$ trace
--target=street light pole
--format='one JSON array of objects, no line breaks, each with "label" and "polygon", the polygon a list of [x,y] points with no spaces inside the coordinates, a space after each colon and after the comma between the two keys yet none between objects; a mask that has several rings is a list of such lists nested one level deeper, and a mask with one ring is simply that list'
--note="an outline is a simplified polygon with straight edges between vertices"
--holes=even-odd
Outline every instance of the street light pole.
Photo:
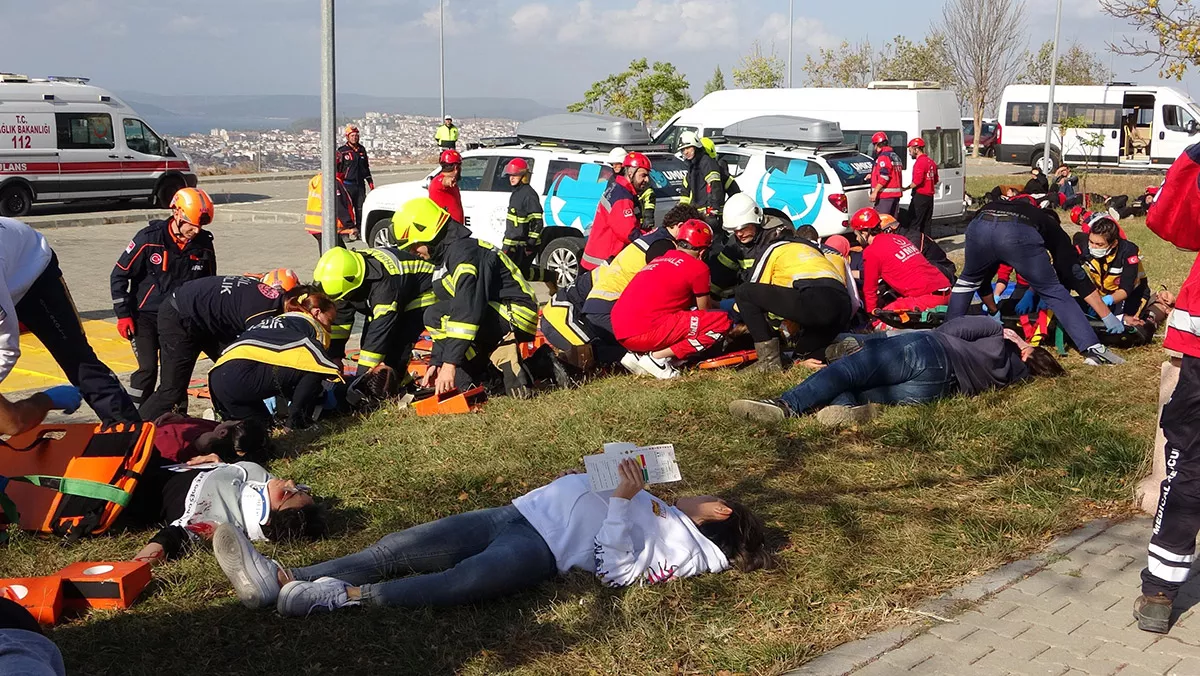
[{"label": "street light pole", "polygon": [[[1048,178],[1050,172],[1054,170],[1051,151],[1052,132],[1054,123],[1055,91],[1057,71],[1057,61],[1062,9],[1062,0],[1058,0],[1057,5],[1052,54],[1051,72],[1048,96],[1047,127],[1041,165]],[[1062,141],[1064,146],[1066,142],[1065,137]],[[1065,152],[1065,148],[1061,149]]]},{"label": "street light pole", "polygon": [[787,83],[789,88],[793,87],[792,70],[793,53],[794,51],[793,45],[794,23],[793,15],[794,5],[794,0],[789,0],[789,9],[788,22],[789,26],[788,35],[788,41],[789,51],[787,63]]},{"label": "street light pole", "polygon": [[335,68],[334,21],[334,0],[321,0],[322,17],[321,22],[321,132],[320,136],[322,193],[322,228],[321,247],[323,253],[337,246],[337,213],[335,165],[336,141]]},{"label": "street light pole", "polygon": [[443,122],[446,114],[445,96],[444,53],[444,0],[439,0],[439,53],[440,89],[440,97],[441,115]]}]

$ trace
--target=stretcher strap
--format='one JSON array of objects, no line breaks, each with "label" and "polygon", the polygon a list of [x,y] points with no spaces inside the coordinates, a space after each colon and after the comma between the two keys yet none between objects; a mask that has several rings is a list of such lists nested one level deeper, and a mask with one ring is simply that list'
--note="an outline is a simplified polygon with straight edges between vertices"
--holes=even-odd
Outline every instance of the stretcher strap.
[{"label": "stretcher strap", "polygon": [[20,448],[15,447],[8,443],[7,440],[0,440],[0,445],[7,447],[17,452],[24,452],[29,451],[51,440],[51,438],[44,436],[39,436],[33,440],[30,444],[24,447]]},{"label": "stretcher strap", "polygon": [[123,507],[127,506],[131,499],[131,494],[109,484],[89,480],[55,476],[35,475],[24,475],[26,476],[11,477],[10,480],[23,482],[57,491],[62,494],[95,499],[117,504]]}]

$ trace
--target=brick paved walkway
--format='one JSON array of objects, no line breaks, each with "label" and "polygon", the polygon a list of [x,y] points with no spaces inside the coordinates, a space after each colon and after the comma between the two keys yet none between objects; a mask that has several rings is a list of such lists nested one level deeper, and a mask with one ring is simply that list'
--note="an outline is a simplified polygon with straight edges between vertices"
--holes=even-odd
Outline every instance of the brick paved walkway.
[{"label": "brick paved walkway", "polygon": [[[1185,608],[1168,636],[1139,631],[1132,616],[1132,603],[1138,592],[1150,525],[1148,516],[1109,526],[1107,522],[1095,522],[1055,542],[1048,550],[1031,559],[1011,564],[927,604],[919,611],[950,620],[899,628],[841,646],[791,673],[797,676],[844,674],[871,676],[906,674],[958,676],[1016,674],[1058,675],[1200,675],[1200,621],[1191,609],[1200,599],[1200,584],[1188,585],[1175,606]],[[969,605],[969,611],[955,611]]]}]

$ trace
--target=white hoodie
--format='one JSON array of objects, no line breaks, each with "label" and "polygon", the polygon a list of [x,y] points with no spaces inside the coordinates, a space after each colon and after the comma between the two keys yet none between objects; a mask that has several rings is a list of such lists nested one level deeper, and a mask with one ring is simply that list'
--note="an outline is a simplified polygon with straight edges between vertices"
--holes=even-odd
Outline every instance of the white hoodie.
[{"label": "white hoodie", "polygon": [[729,567],[727,559],[717,546],[701,534],[688,516],[643,490],[629,500],[592,492],[586,473],[565,476],[514,500],[513,504],[543,538],[553,553],[560,573],[576,568],[593,571],[607,586],[618,587],[637,583],[652,584],[709,572],[721,572]]},{"label": "white hoodie", "polygon": [[51,261],[52,250],[42,235],[24,223],[13,219],[0,217],[0,381],[4,380],[11,371],[20,357],[19,328],[15,307]]}]

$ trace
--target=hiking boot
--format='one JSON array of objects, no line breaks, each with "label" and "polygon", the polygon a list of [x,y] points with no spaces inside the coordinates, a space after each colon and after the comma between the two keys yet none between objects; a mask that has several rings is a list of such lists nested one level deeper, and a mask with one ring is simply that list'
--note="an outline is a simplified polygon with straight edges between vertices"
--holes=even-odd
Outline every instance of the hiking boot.
[{"label": "hiking boot", "polygon": [[1170,620],[1173,610],[1172,601],[1160,592],[1152,596],[1144,595],[1135,600],[1134,616],[1137,621],[1138,628],[1144,631],[1164,634],[1168,632],[1170,625]]},{"label": "hiking boot", "polygon": [[230,581],[243,605],[251,609],[265,608],[274,603],[280,592],[278,577],[280,565],[259,553],[238,526],[225,523],[218,526],[213,539],[213,550],[220,567]]},{"label": "hiking boot", "polygon": [[795,413],[781,399],[746,400],[733,400],[729,405],[729,410],[732,416],[768,423],[778,423],[789,417],[795,417]]},{"label": "hiking boot", "polygon": [[862,349],[862,343],[856,338],[848,336],[826,347],[824,354],[826,364],[831,364],[840,359],[854,354]]},{"label": "hiking boot", "polygon": [[1126,363],[1124,359],[1105,346],[1098,344],[1084,351],[1085,363],[1090,366],[1111,365],[1122,365]]},{"label": "hiking boot", "polygon": [[573,346],[569,349],[561,353],[559,358],[580,371],[587,373],[593,369],[595,364],[594,352],[591,343],[578,346]]},{"label": "hiking boot", "polygon": [[637,362],[643,372],[658,379],[672,379],[681,375],[668,359],[658,360],[648,353],[637,356]]},{"label": "hiking boot", "polygon": [[329,612],[338,608],[361,605],[359,601],[350,601],[346,591],[350,584],[331,577],[322,577],[314,581],[292,581],[283,587],[279,594],[277,605],[277,612],[284,617],[306,617],[314,612]]},{"label": "hiking boot", "polygon": [[760,343],[755,343],[755,351],[757,355],[757,362],[745,369],[747,371],[761,373],[782,372],[782,365],[780,341],[777,337],[768,341]]},{"label": "hiking boot", "polygon": [[515,374],[506,369],[503,373],[504,390],[506,395],[519,399],[531,399],[533,395],[532,380],[527,369],[524,364],[518,364]]},{"label": "hiking boot", "polygon": [[816,420],[824,425],[832,427],[856,425],[867,422],[875,417],[881,412],[880,404],[870,403],[856,406],[834,405],[824,407],[816,413]]}]

